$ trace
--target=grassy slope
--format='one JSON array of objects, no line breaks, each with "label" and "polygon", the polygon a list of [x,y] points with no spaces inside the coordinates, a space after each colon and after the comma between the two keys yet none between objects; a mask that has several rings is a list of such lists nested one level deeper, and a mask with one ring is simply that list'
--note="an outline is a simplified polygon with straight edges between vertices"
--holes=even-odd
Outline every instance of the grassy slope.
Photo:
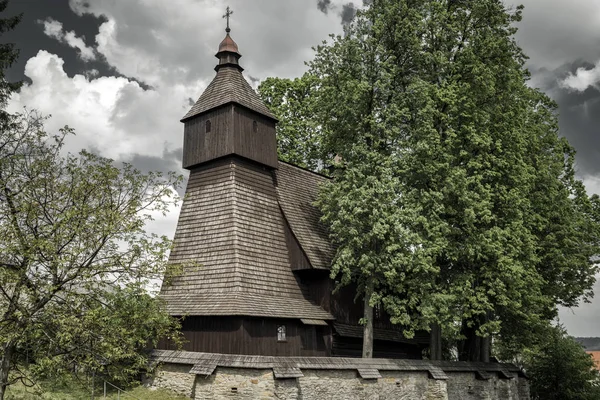
[{"label": "grassy slope", "polygon": [[[42,387],[30,388],[26,388],[21,385],[15,385],[10,387],[5,400],[71,400],[90,399],[91,395],[90,391],[77,387],[72,388],[48,389]],[[141,400],[177,400],[186,399],[186,397],[176,396],[171,392],[160,390],[150,390],[143,387],[139,387],[122,392],[119,399],[126,400],[138,399]],[[95,399],[103,399],[102,389],[97,389],[95,395]],[[112,392],[105,398],[113,400],[117,400],[117,392]]]}]

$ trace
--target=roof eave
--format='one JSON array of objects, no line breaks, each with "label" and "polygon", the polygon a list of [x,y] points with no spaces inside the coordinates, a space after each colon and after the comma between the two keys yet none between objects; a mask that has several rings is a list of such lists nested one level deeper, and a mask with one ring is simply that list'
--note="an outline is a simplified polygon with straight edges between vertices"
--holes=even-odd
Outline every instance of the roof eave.
[{"label": "roof eave", "polygon": [[229,105],[234,104],[243,108],[261,115],[277,123],[280,121],[273,115],[265,113],[260,111],[244,105],[234,100],[228,101],[208,109],[204,110],[191,114],[187,114],[179,121],[184,123],[192,119],[215,110]]}]

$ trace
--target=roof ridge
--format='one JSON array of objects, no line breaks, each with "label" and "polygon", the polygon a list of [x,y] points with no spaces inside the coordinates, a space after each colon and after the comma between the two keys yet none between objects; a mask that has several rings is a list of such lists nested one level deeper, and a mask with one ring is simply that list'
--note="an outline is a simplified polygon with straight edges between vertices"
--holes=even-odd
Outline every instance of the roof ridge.
[{"label": "roof ridge", "polygon": [[182,123],[191,118],[230,103],[235,103],[267,117],[276,120],[276,118],[260,98],[258,94],[247,81],[241,71],[230,66],[225,66],[218,70],[212,81],[208,84],[203,92],[185,116],[181,119]]},{"label": "roof ridge", "polygon": [[318,172],[316,172],[305,167],[302,167],[292,163],[285,161],[281,159],[278,159],[278,162],[294,168],[304,172],[331,180],[334,179],[331,177]]}]

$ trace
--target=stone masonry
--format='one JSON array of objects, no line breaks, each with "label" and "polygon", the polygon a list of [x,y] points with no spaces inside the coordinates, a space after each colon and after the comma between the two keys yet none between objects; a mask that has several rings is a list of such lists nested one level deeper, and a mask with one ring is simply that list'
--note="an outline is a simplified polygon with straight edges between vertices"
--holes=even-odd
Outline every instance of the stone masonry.
[{"label": "stone masonry", "polygon": [[154,359],[161,363],[147,385],[165,388],[195,399],[274,399],[305,400],[312,399],[357,400],[361,399],[436,400],[529,400],[529,390],[527,378],[510,364],[445,362],[430,362],[422,360],[395,360],[373,359],[368,362],[369,366],[379,365],[380,370],[371,369],[365,374],[366,362],[361,359],[338,359],[311,357],[307,358],[246,356],[231,356],[214,354],[183,352],[162,353]]}]

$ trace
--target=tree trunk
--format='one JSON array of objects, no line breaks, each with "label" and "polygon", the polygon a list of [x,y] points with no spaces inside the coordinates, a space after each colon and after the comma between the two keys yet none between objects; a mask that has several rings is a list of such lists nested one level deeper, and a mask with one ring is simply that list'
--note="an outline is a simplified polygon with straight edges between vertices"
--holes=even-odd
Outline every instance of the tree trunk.
[{"label": "tree trunk", "polygon": [[430,334],[430,360],[442,360],[442,348],[441,333],[441,329],[440,325],[436,324],[432,324]]},{"label": "tree trunk", "polygon": [[459,356],[459,361],[479,361],[480,353],[480,337],[476,335],[477,326],[468,327],[466,321],[463,321],[461,333],[465,338],[459,342],[458,348]]},{"label": "tree trunk", "polygon": [[374,290],[374,285],[373,281],[369,281],[365,289],[364,304],[364,311],[363,318],[365,322],[364,329],[362,358],[373,358],[373,307],[369,303]]},{"label": "tree trunk", "polygon": [[9,375],[11,364],[11,360],[14,350],[14,344],[11,340],[3,346],[3,350],[2,355],[0,361],[0,400],[3,400],[5,396],[9,381]]},{"label": "tree trunk", "polygon": [[481,338],[480,361],[485,362],[490,362],[491,348],[491,336],[486,336],[488,337],[483,337]]},{"label": "tree trunk", "polygon": [[458,345],[459,361],[489,362],[491,353],[491,336],[485,337],[478,336],[476,333],[478,327],[483,324],[484,318],[479,321],[479,325],[468,327],[466,322],[463,322],[461,332],[465,339],[459,342]]}]

